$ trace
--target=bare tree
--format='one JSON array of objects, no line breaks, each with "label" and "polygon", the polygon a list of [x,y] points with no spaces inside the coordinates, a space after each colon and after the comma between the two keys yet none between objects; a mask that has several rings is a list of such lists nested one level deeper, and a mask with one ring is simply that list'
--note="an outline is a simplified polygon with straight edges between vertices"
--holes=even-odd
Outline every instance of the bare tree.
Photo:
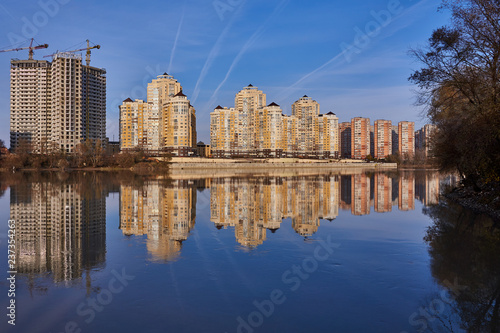
[{"label": "bare tree", "polygon": [[411,55],[424,66],[412,74],[409,79],[420,87],[418,103],[426,106],[427,114],[431,121],[437,125],[438,129],[434,144],[434,153],[443,170],[455,169],[459,171],[464,179],[477,188],[480,183],[500,179],[500,3],[495,0],[444,0],[441,8],[451,11],[452,17],[451,27],[442,27],[435,30],[425,48],[410,50]]}]

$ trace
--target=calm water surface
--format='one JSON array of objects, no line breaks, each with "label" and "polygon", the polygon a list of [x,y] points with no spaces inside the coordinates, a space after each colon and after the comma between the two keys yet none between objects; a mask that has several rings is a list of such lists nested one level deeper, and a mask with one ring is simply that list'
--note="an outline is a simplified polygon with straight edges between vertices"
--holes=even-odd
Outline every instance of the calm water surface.
[{"label": "calm water surface", "polygon": [[[500,287],[499,237],[490,220],[439,200],[438,193],[451,179],[432,172],[408,171],[395,173],[326,174],[310,176],[287,176],[169,180],[159,177],[91,173],[4,175],[0,180],[0,273],[1,332],[373,332],[500,332],[498,314]],[[7,236],[9,219],[16,221],[16,327],[8,325]]]}]

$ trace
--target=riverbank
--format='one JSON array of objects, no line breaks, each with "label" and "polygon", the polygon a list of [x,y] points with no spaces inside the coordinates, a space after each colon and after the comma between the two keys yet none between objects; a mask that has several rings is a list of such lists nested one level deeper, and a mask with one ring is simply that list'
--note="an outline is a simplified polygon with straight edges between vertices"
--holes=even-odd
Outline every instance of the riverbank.
[{"label": "riverbank", "polygon": [[479,192],[475,191],[470,187],[456,187],[444,195],[445,197],[458,204],[479,214],[485,214],[492,218],[496,223],[500,223],[500,183],[495,183],[483,186]]},{"label": "riverbank", "polygon": [[[63,171],[67,172],[76,171],[132,171],[142,173],[168,172],[174,176],[205,176],[207,177],[225,175],[223,176],[233,175],[250,174],[254,175],[261,174],[276,174],[285,172],[290,173],[301,172],[301,174],[308,173],[320,173],[334,171],[345,172],[354,171],[397,170],[399,166],[395,163],[378,163],[355,160],[317,160],[286,158],[276,159],[226,159],[204,158],[184,158],[174,157],[166,163],[143,162],[135,164],[131,167],[120,167],[116,166],[73,168],[69,167],[61,168],[26,168],[16,169],[16,171]],[[0,170],[8,172],[12,171],[4,168]]]},{"label": "riverbank", "polygon": [[398,166],[394,163],[368,163],[363,161],[343,160],[334,162],[327,160],[285,159],[221,159],[187,158],[173,158],[169,168],[169,172],[173,178],[223,177],[240,175],[276,175],[285,174],[289,175],[302,174],[300,175],[334,172],[355,172],[383,170],[397,170]]}]

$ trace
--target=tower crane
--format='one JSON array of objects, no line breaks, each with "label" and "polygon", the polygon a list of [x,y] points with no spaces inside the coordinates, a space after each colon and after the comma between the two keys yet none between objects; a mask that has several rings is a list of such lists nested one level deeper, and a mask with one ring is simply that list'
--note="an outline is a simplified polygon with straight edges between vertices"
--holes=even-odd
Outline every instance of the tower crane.
[{"label": "tower crane", "polygon": [[49,45],[47,44],[42,44],[35,46],[33,46],[33,42],[34,40],[35,39],[31,38],[30,46],[26,47],[17,48],[2,50],[0,50],[0,52],[21,51],[20,50],[30,49],[29,50],[29,60],[33,60],[33,50],[39,49],[48,48]]},{"label": "tower crane", "polygon": [[[63,51],[66,53],[71,53],[83,51],[86,51],[86,65],[89,66],[90,64],[91,49],[100,49],[100,45],[98,45],[90,46],[90,44],[89,40],[86,40],[87,44],[87,46],[88,47],[79,49],[68,51]],[[49,55],[43,56],[46,57],[52,57],[56,55],[57,53],[56,51],[56,53]]]}]

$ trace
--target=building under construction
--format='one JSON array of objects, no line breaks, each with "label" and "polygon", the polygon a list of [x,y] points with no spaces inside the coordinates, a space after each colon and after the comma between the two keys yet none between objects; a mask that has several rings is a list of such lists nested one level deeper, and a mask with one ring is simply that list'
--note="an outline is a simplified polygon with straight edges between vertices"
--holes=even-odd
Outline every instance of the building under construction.
[{"label": "building under construction", "polygon": [[94,144],[98,142],[104,143],[106,135],[106,69],[90,67],[90,47],[87,45],[87,65],[82,65],[82,55],[73,53],[84,49],[53,54],[52,62],[32,59],[25,60],[11,59],[10,114],[10,147],[14,150],[23,144],[27,144],[34,153],[45,153],[53,151],[63,151],[71,154],[78,144],[90,139]]}]

